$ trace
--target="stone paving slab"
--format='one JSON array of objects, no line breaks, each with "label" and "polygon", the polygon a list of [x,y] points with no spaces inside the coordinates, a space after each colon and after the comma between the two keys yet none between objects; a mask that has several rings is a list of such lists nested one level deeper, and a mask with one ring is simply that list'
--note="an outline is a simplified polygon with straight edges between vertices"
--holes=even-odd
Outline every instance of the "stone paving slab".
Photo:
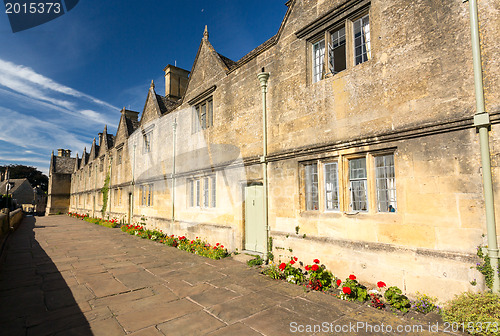
[{"label": "stone paving slab", "polygon": [[[326,294],[314,292],[306,293],[301,287],[267,278],[245,264],[231,258],[212,260],[150,241],[127,235],[116,229],[110,229],[65,216],[27,217],[17,231],[9,236],[0,267],[0,335],[42,335],[103,335],[107,336],[122,335],[147,336],[170,335],[267,335],[271,336],[288,335],[461,335],[439,332],[430,333],[424,320],[422,329],[411,329],[420,326],[417,322],[359,304],[339,300]],[[377,328],[382,323],[393,328],[385,331],[361,329],[336,332],[335,328],[361,324]],[[398,326],[405,326],[409,329],[396,332]]]}]

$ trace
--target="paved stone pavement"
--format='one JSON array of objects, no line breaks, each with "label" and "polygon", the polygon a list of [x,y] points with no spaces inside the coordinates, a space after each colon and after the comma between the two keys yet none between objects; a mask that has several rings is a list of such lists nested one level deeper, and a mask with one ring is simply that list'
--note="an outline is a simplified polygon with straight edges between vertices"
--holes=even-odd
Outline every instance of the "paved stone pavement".
[{"label": "paved stone pavement", "polygon": [[[298,286],[267,278],[245,264],[231,258],[215,261],[147,240],[125,234],[118,229],[110,229],[65,216],[26,217],[19,229],[9,237],[4,254],[5,260],[0,269],[0,335],[106,335],[271,335],[452,335],[444,332],[429,332],[429,323],[423,320],[423,331],[416,329],[412,332],[398,332],[396,327],[416,328],[416,322],[362,305],[342,301],[321,293],[306,293]],[[333,331],[308,329],[328,326]]]}]

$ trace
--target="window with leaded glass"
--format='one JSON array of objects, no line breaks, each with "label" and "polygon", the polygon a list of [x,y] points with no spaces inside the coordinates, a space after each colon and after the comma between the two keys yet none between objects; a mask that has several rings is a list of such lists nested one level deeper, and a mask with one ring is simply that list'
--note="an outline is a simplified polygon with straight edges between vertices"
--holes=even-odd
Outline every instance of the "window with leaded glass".
[{"label": "window with leaded glass", "polygon": [[355,211],[368,211],[367,188],[367,177],[366,162],[366,158],[359,158],[355,159],[349,160],[349,173],[350,195],[350,201],[351,209]]},{"label": "window with leaded glass", "polygon": [[321,80],[323,77],[324,68],[325,46],[325,40],[323,39],[313,44],[313,57],[313,82],[317,82]]},{"label": "window with leaded glass", "polygon": [[334,75],[346,69],[346,42],[345,27],[343,27],[331,33],[331,43],[329,47],[329,54],[330,70]]},{"label": "window with leaded glass", "polygon": [[370,16],[366,15],[361,18],[353,22],[354,40],[355,65],[362,63],[370,59],[371,55],[370,42],[370,32],[369,17]]},{"label": "window with leaded glass", "polygon": [[304,179],[305,187],[305,206],[306,210],[319,210],[318,179],[318,167],[317,163],[310,163],[304,165],[304,173],[305,181]]},{"label": "window with leaded glass", "polygon": [[395,175],[394,162],[394,155],[392,154],[375,157],[376,187],[377,202],[378,212],[395,212],[397,208],[396,197]]},{"label": "window with leaded glass", "polygon": [[332,163],[325,163],[324,167],[325,181],[325,210],[330,211],[335,210],[339,210],[339,205],[338,182],[338,165],[337,161]]}]

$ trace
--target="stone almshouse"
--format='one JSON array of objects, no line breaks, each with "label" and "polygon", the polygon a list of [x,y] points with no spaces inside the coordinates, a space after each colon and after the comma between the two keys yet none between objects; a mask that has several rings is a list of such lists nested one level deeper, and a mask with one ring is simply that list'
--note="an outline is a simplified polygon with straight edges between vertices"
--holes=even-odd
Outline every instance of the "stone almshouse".
[{"label": "stone almshouse", "polygon": [[[104,132],[74,162],[65,210],[108,216],[136,223],[145,217],[147,226],[161,228],[165,233],[202,237],[234,249],[266,253],[268,247],[276,260],[296,256],[305,261],[317,258],[341,278],[355,273],[362,282],[373,283],[382,280],[409,293],[420,291],[448,300],[456,293],[482,287],[482,276],[470,266],[476,265],[476,247],[485,243],[485,214],[479,141],[474,125],[475,101],[468,5],[459,0],[437,2],[401,0],[292,0],[277,34],[236,62],[216,53],[205,30],[191,72],[169,65],[165,68],[166,92],[162,97],[151,83],[142,113],[123,109],[116,136]],[[496,0],[483,0],[479,4],[486,109],[491,119],[490,143],[495,197],[499,201],[500,121],[500,25],[499,6]],[[267,85],[267,154],[264,158],[262,88],[257,75],[264,71],[270,74]],[[54,155],[51,166],[51,190],[56,190],[59,163],[69,159]],[[265,223],[265,186],[262,167],[267,162],[268,228]],[[51,198],[51,210],[65,208],[60,192]],[[475,278],[480,282],[476,288],[470,284]]]}]

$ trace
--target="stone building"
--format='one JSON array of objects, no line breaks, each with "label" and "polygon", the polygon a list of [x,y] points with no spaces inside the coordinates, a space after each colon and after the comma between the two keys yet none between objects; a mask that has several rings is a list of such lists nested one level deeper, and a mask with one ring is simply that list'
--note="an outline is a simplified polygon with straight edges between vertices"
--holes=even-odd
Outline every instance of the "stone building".
[{"label": "stone building", "polygon": [[67,212],[70,206],[71,177],[73,173],[76,159],[71,157],[71,150],[58,149],[58,153],[56,156],[52,151],[49,170],[49,183],[48,190],[47,207],[45,213],[46,215],[50,215]]},{"label": "stone building", "polygon": [[[288,9],[277,34],[236,62],[215,52],[206,29],[190,72],[170,65],[165,68],[166,96],[158,95],[152,82],[142,113],[122,109],[116,137],[105,130],[81,157],[77,156],[64,187],[71,185],[69,210],[96,216],[104,215],[159,228],[168,233],[202,237],[240,251],[273,252],[275,260],[296,256],[307,263],[317,257],[340,278],[355,273],[361,281],[372,283],[382,280],[411,293],[420,291],[446,299],[463,290],[474,290],[470,283],[481,276],[470,268],[475,262],[476,246],[484,244],[485,222],[479,143],[474,124],[475,103],[468,6],[460,1],[438,2],[399,0],[289,0]],[[500,69],[498,62],[500,35],[498,2],[486,0],[479,3],[486,108],[491,118],[490,142],[495,196],[499,200],[500,126]],[[263,131],[262,89],[257,74],[268,71],[266,132]],[[61,157],[52,157],[51,186],[56,188],[57,164]],[[267,167],[265,182],[262,166]]]}]

